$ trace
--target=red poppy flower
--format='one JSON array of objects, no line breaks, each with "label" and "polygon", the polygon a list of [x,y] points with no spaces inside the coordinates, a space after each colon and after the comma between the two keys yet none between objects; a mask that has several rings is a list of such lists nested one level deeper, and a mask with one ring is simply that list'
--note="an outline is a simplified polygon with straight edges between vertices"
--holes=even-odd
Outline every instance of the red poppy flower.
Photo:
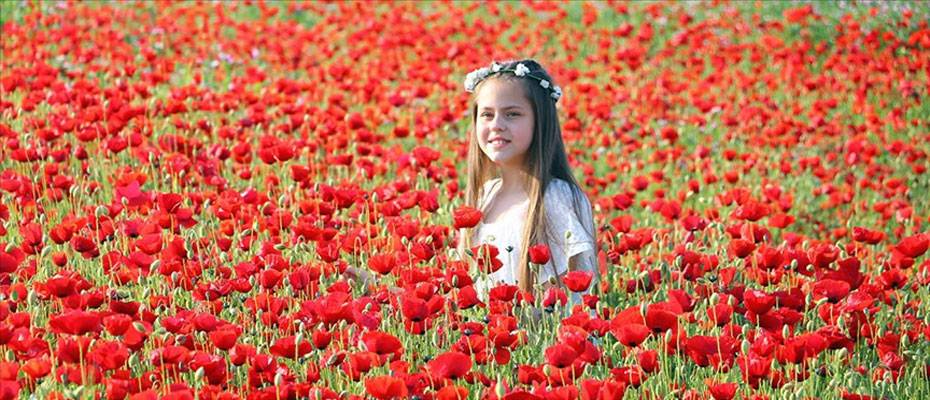
[{"label": "red poppy flower", "polygon": [[578,270],[568,272],[563,278],[564,284],[573,292],[582,292],[588,289],[594,275],[589,271],[584,271]]},{"label": "red poppy flower", "polygon": [[102,319],[99,313],[76,310],[72,310],[52,317],[49,321],[49,325],[54,333],[65,333],[75,335],[82,335],[88,333],[99,333],[102,329]]},{"label": "red poppy flower", "polygon": [[903,238],[897,245],[896,249],[907,257],[914,258],[920,257],[922,255],[927,251],[930,246],[930,234],[921,233]]},{"label": "red poppy flower", "polygon": [[720,337],[700,336],[694,336],[686,340],[685,345],[685,351],[689,358],[699,366],[706,366],[713,365],[716,367],[731,365],[737,348],[737,343],[735,339],[725,335]]},{"label": "red poppy flower", "polygon": [[581,392],[581,399],[595,399],[599,400],[616,399],[622,399],[625,393],[626,387],[623,383],[610,380],[601,380],[591,378],[593,379],[586,379],[580,382]]},{"label": "red poppy flower", "polygon": [[625,324],[617,326],[611,326],[610,331],[619,342],[628,347],[635,347],[642,343],[652,332],[647,326],[640,324]]},{"label": "red poppy flower", "polygon": [[[500,400],[542,400],[546,397],[541,397],[521,389],[519,389],[506,393]],[[615,398],[623,398],[621,396]],[[545,379],[544,375],[542,379]]]},{"label": "red poppy flower", "polygon": [[765,204],[750,200],[740,206],[733,212],[732,216],[737,219],[753,222],[760,220],[769,214],[769,209]]},{"label": "red poppy flower", "polygon": [[408,320],[416,322],[426,319],[430,314],[426,301],[414,296],[405,295],[401,301],[401,307],[402,315]]},{"label": "red poppy flower", "polygon": [[221,328],[209,332],[208,336],[211,342],[220,350],[228,350],[234,347],[239,337],[239,332],[232,328]]},{"label": "red poppy flower", "polygon": [[748,309],[754,313],[759,315],[764,314],[774,306],[776,298],[774,296],[758,290],[748,290],[743,293],[743,300],[746,307]]},{"label": "red poppy flower", "polygon": [[362,337],[362,341],[365,345],[365,349],[380,355],[390,355],[395,359],[399,357],[403,352],[403,347],[399,339],[391,334],[378,331],[366,332]]},{"label": "red poppy flower", "polygon": [[543,307],[553,307],[557,304],[564,306],[566,305],[568,300],[567,296],[563,290],[557,287],[552,286],[546,289],[543,300]]},{"label": "red poppy flower", "polygon": [[645,372],[650,373],[655,372],[658,368],[658,353],[655,349],[638,352],[636,357],[639,365]]},{"label": "red poppy flower", "polygon": [[850,291],[850,286],[848,282],[831,279],[824,279],[819,281],[818,281],[813,285],[812,294],[817,298],[825,298],[832,303],[835,303],[846,297]]},{"label": "red poppy flower", "polygon": [[734,398],[738,387],[737,383],[722,383],[708,382],[708,390],[713,398],[715,400],[730,400]]},{"label": "red poppy flower", "polygon": [[[21,370],[27,374],[30,379],[35,380],[45,377],[51,372],[51,363],[47,356],[43,356],[41,357],[33,358],[27,361],[22,365]],[[15,374],[14,376],[11,378],[15,378]],[[9,397],[14,399],[15,397]]]},{"label": "red poppy flower", "polygon": [[546,378],[541,369],[530,365],[519,365],[517,368],[517,381],[521,384],[526,385],[530,385],[536,383],[544,382]]},{"label": "red poppy flower", "polygon": [[394,268],[396,264],[396,260],[393,254],[374,254],[369,260],[369,267],[373,270],[377,272],[382,275],[386,275],[390,273]]},{"label": "red poppy flower", "polygon": [[458,290],[458,294],[456,300],[456,305],[461,309],[468,309],[482,303],[478,297],[477,292],[471,284]]},{"label": "red poppy flower", "polygon": [[528,252],[530,262],[534,264],[541,265],[548,263],[551,257],[550,249],[549,249],[548,245],[540,243],[529,247]]},{"label": "red poppy flower", "polygon": [[471,370],[472,364],[471,357],[458,351],[450,351],[439,355],[428,362],[427,367],[429,372],[433,377],[445,379],[456,379],[465,376]]},{"label": "red poppy flower", "polygon": [[479,269],[489,274],[493,273],[503,267],[503,262],[498,258],[499,250],[496,246],[489,244],[484,244],[472,248],[471,250],[477,262]]},{"label": "red poppy flower", "polygon": [[546,349],[544,353],[546,362],[548,364],[559,368],[563,368],[573,364],[578,357],[578,354],[575,349],[568,345],[561,343],[556,343]]},{"label": "red poppy flower", "polygon": [[751,241],[743,239],[732,239],[728,247],[729,252],[734,256],[738,258],[744,258],[750,255],[756,248],[755,244]]},{"label": "red poppy flower", "polygon": [[678,304],[671,302],[664,302],[655,304],[648,305],[645,317],[645,325],[654,332],[661,333],[670,330],[675,330],[678,326],[678,316],[682,310],[671,309]]},{"label": "red poppy flower", "polygon": [[464,206],[460,206],[453,211],[453,225],[455,229],[469,228],[473,228],[481,221],[482,215],[481,211],[473,207]]},{"label": "red poppy flower", "polygon": [[639,387],[647,377],[645,376],[645,372],[636,365],[631,365],[618,368],[613,368],[610,372],[615,380],[629,386],[635,387]]},{"label": "red poppy flower", "polygon": [[90,359],[99,367],[106,371],[115,370],[124,366],[129,357],[129,350],[122,342],[116,341],[98,341],[95,345],[90,354]]},{"label": "red poppy flower", "polygon": [[852,230],[852,234],[853,240],[869,244],[875,244],[879,243],[884,240],[885,236],[884,232],[876,230],[872,230],[862,227],[855,226]]},{"label": "red poppy flower", "polygon": [[464,387],[455,385],[448,385],[441,388],[436,394],[435,400],[460,400],[467,399],[469,394],[468,390]]},{"label": "red poppy flower", "polygon": [[384,375],[365,379],[365,390],[369,396],[373,397],[379,400],[396,399],[400,399],[407,398],[407,385],[404,380],[397,377]]}]

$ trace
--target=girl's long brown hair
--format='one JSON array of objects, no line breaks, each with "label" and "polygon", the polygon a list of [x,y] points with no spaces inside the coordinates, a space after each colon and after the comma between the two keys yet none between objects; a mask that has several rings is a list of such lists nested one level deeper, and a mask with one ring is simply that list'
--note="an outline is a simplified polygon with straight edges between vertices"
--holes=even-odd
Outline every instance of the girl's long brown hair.
[{"label": "girl's long brown hair", "polygon": [[[524,184],[530,201],[523,231],[518,268],[518,288],[531,293],[535,283],[535,277],[529,269],[528,249],[531,245],[539,243],[553,244],[562,232],[550,232],[544,201],[545,190],[555,177],[566,181],[572,189],[573,210],[577,219],[586,214],[581,211],[584,196],[570,170],[557,114],[556,103],[550,96],[549,90],[541,87],[538,80],[516,76],[508,72],[490,76],[475,89],[476,95],[485,81],[493,79],[502,79],[519,83],[532,106],[534,117],[533,138],[524,158],[527,180]],[[494,163],[481,151],[476,137],[477,103],[472,101],[472,127],[468,142],[465,196],[465,205],[475,207],[482,196],[484,183],[495,176],[496,169]],[[555,85],[550,75],[534,60],[526,59],[502,63],[504,70],[513,70],[520,62],[529,69],[531,75],[544,79]],[[472,247],[473,227],[460,231],[458,247],[459,254]],[[587,232],[593,241],[595,232]]]}]

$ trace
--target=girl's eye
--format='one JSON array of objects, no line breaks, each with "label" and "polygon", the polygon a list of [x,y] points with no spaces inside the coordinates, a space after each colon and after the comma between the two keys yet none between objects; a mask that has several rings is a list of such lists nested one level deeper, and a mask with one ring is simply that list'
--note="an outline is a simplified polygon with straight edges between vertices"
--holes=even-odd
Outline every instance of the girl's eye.
[{"label": "girl's eye", "polygon": [[511,117],[516,117],[520,116],[520,113],[516,112],[512,112],[508,113],[508,116]]},{"label": "girl's eye", "polygon": [[489,118],[493,116],[491,113],[485,112],[483,113],[481,113],[480,116],[484,118]]}]

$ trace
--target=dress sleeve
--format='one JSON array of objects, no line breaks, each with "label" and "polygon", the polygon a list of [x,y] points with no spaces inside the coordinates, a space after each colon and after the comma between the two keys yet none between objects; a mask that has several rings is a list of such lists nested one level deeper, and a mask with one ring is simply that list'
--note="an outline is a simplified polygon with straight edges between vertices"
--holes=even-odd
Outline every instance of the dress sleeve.
[{"label": "dress sleeve", "polygon": [[[548,220],[551,239],[555,243],[550,243],[551,252],[564,254],[564,259],[559,260],[555,268],[558,275],[568,271],[568,260],[573,256],[587,252],[594,255],[595,243],[592,234],[594,230],[593,217],[590,203],[584,195],[579,197],[579,214],[576,214],[573,204],[574,195],[569,184],[562,180],[553,180],[547,188],[544,198]],[[585,269],[590,269],[594,272],[594,265],[581,265]],[[589,261],[583,257],[583,261]]]}]

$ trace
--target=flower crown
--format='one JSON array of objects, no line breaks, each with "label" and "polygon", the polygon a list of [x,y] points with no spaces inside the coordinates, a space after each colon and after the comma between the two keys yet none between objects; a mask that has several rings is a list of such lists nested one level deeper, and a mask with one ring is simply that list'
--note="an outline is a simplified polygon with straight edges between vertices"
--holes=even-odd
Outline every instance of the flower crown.
[{"label": "flower crown", "polygon": [[544,78],[532,75],[529,69],[523,63],[519,63],[512,69],[507,69],[501,64],[495,61],[488,67],[483,67],[475,70],[467,74],[464,83],[465,90],[473,94],[478,84],[490,76],[496,74],[510,72],[519,77],[523,77],[532,78],[538,81],[541,87],[549,90],[551,98],[557,102],[562,95],[562,91],[560,87],[553,84]]}]

